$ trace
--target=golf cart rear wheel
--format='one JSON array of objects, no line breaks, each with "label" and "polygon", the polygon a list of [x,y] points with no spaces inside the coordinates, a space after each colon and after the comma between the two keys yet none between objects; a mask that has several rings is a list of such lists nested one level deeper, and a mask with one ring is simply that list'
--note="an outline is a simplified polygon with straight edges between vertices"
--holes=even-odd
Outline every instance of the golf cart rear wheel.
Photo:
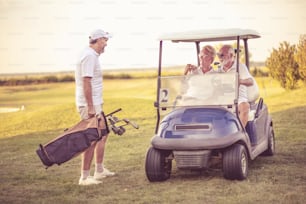
[{"label": "golf cart rear wheel", "polygon": [[170,178],[171,171],[172,165],[172,161],[171,159],[167,159],[171,152],[169,151],[165,151],[156,149],[152,147],[150,147],[147,153],[145,167],[146,175],[149,181],[153,182],[160,181],[164,181]]},{"label": "golf cart rear wheel", "polygon": [[262,155],[267,156],[273,156],[275,152],[275,137],[274,132],[272,124],[269,129],[268,142],[268,147],[266,151],[262,153]]},{"label": "golf cart rear wheel", "polygon": [[235,144],[228,149],[224,151],[223,156],[223,172],[224,176],[226,179],[235,180],[235,179],[239,180],[243,180],[247,178],[248,170],[248,156],[246,150],[244,146],[240,144]]}]

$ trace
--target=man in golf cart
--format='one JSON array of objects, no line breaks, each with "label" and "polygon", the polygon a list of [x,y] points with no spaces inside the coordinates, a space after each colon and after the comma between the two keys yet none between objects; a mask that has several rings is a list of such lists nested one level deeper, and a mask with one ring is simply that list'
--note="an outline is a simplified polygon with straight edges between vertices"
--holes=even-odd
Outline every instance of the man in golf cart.
[{"label": "man in golf cart", "polygon": [[[258,90],[254,89],[249,89],[247,88],[252,86],[257,87],[256,81],[254,79],[249,72],[247,66],[239,62],[239,92],[238,105],[239,117],[243,125],[245,128],[248,121],[250,106],[249,102],[250,102],[255,99],[250,99],[250,97],[248,96],[254,95],[258,95]],[[236,72],[236,66],[235,53],[234,48],[230,45],[223,45],[217,54],[220,60],[221,65],[221,69],[219,70],[221,73],[232,72]],[[253,93],[247,93],[249,92],[255,92]]]}]

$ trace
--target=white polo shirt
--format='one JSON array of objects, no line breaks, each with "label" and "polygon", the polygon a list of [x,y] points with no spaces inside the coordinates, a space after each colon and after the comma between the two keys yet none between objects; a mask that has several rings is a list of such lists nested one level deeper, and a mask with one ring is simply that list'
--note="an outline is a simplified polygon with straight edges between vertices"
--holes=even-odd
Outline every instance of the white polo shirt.
[{"label": "white polo shirt", "polygon": [[103,90],[103,83],[102,72],[99,60],[99,55],[95,50],[90,47],[88,47],[83,50],[77,62],[75,74],[76,90],[76,105],[79,106],[87,106],[87,104],[84,93],[83,86],[83,77],[91,77],[92,93],[93,106],[94,105],[99,105],[103,104],[102,92]]},{"label": "white polo shirt", "polygon": [[[248,102],[248,99],[247,86],[243,85],[239,85],[239,93],[238,104],[240,104],[242,102]],[[244,79],[253,78],[249,72],[247,66],[241,63],[239,63],[239,77],[240,79]],[[236,70],[236,59],[235,62],[232,66],[231,68],[226,71],[224,71],[223,67],[220,68],[220,72],[235,72]]]},{"label": "white polo shirt", "polygon": [[212,67],[208,72],[204,73],[203,70],[202,71],[201,67],[196,68],[198,69],[192,70],[191,74],[199,75],[203,75],[209,73],[215,73],[216,72]]}]

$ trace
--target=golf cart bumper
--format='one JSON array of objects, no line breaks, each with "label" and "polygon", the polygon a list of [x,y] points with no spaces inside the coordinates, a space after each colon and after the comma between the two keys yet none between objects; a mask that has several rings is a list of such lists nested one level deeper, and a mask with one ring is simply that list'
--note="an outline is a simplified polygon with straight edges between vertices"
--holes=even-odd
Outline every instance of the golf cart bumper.
[{"label": "golf cart bumper", "polygon": [[168,150],[205,150],[222,149],[228,147],[237,142],[240,141],[246,144],[247,143],[245,135],[241,132],[238,132],[227,136],[215,138],[192,138],[188,137],[184,138],[163,138],[157,135],[154,136],[151,141],[152,146],[157,149]]}]

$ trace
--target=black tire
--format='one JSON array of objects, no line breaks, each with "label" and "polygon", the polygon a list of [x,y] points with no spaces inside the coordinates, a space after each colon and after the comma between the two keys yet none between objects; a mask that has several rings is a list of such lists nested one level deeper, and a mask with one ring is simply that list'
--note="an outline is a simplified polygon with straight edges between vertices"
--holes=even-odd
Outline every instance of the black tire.
[{"label": "black tire", "polygon": [[153,182],[160,181],[164,181],[170,178],[171,171],[172,165],[172,161],[173,160],[165,158],[170,155],[171,151],[165,151],[156,149],[152,147],[150,147],[147,153],[145,167],[146,175],[149,181]]},{"label": "black tire", "polygon": [[248,172],[248,155],[244,146],[240,144],[235,144],[223,152],[223,172],[224,176],[226,179],[235,180],[235,179],[239,180],[243,180],[247,178]]},{"label": "black tire", "polygon": [[275,153],[275,137],[274,133],[273,126],[270,126],[268,136],[268,146],[267,150],[262,153],[263,156],[273,156]]}]

